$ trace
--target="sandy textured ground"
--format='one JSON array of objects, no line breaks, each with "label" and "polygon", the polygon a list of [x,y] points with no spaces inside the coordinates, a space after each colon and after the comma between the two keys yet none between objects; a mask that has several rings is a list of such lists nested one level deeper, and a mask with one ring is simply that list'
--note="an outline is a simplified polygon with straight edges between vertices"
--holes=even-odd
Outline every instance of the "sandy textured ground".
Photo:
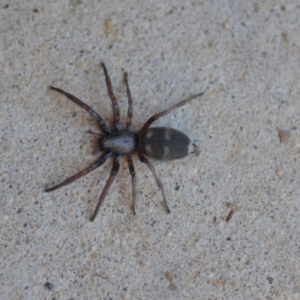
[{"label": "sandy textured ground", "polygon": [[[0,299],[212,299],[300,299],[300,217],[299,213],[300,127],[300,8],[299,1],[217,1],[88,1],[73,0],[48,2],[20,1],[2,1],[0,7],[0,124],[1,128],[0,159],[0,205]],[[57,93],[48,89],[49,84],[60,87],[74,94],[93,107],[111,125],[111,104],[107,94],[100,61],[106,62],[119,102],[124,125],[127,107],[126,91],[122,80],[124,70],[128,71],[134,104],[133,130],[137,131],[150,116],[197,92],[205,92],[204,96],[195,100],[154,124],[161,126],[171,126],[187,133],[200,148],[202,155],[169,162],[152,161],[165,187],[171,214],[165,213],[160,192],[149,170],[134,157],[137,180],[137,194],[136,217],[131,214],[131,181],[125,160],[94,222],[89,221],[111,168],[111,161],[75,183],[51,193],[45,193],[44,189],[58,183],[82,169],[95,160],[96,137],[86,133],[90,130],[97,131],[97,126],[87,113]],[[290,136],[280,142],[278,130],[287,130]]]}]

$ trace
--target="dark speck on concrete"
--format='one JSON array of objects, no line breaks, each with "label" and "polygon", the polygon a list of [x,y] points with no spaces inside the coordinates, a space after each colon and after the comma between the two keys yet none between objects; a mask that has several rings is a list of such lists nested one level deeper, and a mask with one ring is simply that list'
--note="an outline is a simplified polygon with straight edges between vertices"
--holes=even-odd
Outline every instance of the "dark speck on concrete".
[{"label": "dark speck on concrete", "polygon": [[270,285],[271,284],[272,284],[274,280],[274,278],[272,277],[267,277],[267,279]]}]

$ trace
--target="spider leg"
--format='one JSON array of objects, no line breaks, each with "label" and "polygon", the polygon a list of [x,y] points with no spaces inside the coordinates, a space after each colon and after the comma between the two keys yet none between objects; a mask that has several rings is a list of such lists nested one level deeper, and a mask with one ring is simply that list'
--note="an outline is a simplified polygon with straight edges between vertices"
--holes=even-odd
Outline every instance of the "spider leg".
[{"label": "spider leg", "polygon": [[187,102],[196,98],[203,95],[203,93],[199,93],[192,96],[187,99],[182,101],[166,110],[163,111],[154,115],[150,118],[147,121],[143,126],[141,129],[141,131],[143,130],[147,130],[152,123],[161,117],[166,115],[170,113],[172,111],[186,104]]},{"label": "spider leg", "polygon": [[91,221],[94,221],[97,215],[101,205],[113,181],[119,170],[120,165],[119,161],[121,156],[119,155],[114,158],[113,165],[110,176],[109,177],[103,189],[96,207],[92,217],[91,216]]},{"label": "spider leg", "polygon": [[136,178],[135,171],[131,155],[128,155],[127,158],[128,165],[132,180],[132,197],[133,199],[132,206],[131,208],[134,215],[136,214],[135,212],[136,194]]},{"label": "spider leg", "polygon": [[58,189],[69,184],[86,175],[97,168],[101,166],[106,160],[106,159],[110,157],[113,153],[106,151],[107,152],[103,152],[99,159],[97,160],[88,167],[74,175],[68,178],[61,183],[51,188],[46,189],[45,192],[50,192]]},{"label": "spider leg", "polygon": [[126,90],[128,101],[128,110],[126,124],[126,129],[131,131],[131,123],[132,119],[133,105],[131,94],[131,93],[127,78],[127,72],[125,72],[124,75],[124,81],[126,86]]},{"label": "spider leg", "polygon": [[141,162],[146,164],[151,171],[161,191],[165,207],[167,213],[170,213],[170,210],[168,206],[167,202],[163,185],[158,176],[154,167],[151,163],[142,153],[138,153],[139,158]]},{"label": "spider leg", "polygon": [[94,132],[90,130],[88,130],[87,133],[98,136],[100,138],[104,137],[103,136],[102,134]]},{"label": "spider leg", "polygon": [[107,89],[108,94],[112,102],[113,110],[113,124],[115,129],[120,130],[121,130],[121,127],[119,123],[120,117],[119,109],[117,101],[115,95],[114,95],[112,86],[111,81],[106,68],[105,64],[102,62],[101,64],[104,72]]},{"label": "spider leg", "polygon": [[73,95],[61,89],[50,86],[50,89],[54,90],[68,98],[70,100],[77,105],[88,112],[91,116],[98,124],[103,131],[104,132],[107,134],[111,132],[110,128],[106,125],[102,117],[88,105]]}]

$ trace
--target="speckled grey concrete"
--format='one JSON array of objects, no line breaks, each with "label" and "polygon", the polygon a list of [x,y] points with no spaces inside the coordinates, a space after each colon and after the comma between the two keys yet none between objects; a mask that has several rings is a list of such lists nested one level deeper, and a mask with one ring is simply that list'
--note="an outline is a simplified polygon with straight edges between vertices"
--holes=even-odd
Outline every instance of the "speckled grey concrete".
[{"label": "speckled grey concrete", "polygon": [[[300,10],[299,1],[237,1],[144,1],[57,1],[43,4],[39,1],[24,1],[2,2],[0,9],[0,90],[1,154],[0,291],[0,299],[296,299],[300,299],[300,192],[299,128],[300,124]],[[158,121],[155,125],[171,126],[187,133],[200,147],[201,155],[170,162],[153,161],[165,188],[171,212],[168,216],[163,209],[161,195],[149,170],[134,157],[138,181],[136,215],[131,214],[131,181],[126,163],[123,163],[94,223],[89,220],[111,168],[111,161],[75,183],[51,193],[44,193],[45,189],[82,169],[94,160],[95,137],[86,132],[98,129],[87,113],[60,95],[46,88],[51,84],[71,92],[93,107],[107,120],[111,121],[111,106],[106,91],[103,73],[99,65],[102,60],[106,63],[119,101],[123,123],[127,108],[126,92],[122,81],[124,69],[128,72],[134,103],[133,129],[137,131],[150,116],[201,90],[206,94]],[[290,130],[291,136],[287,142],[280,143],[277,129]],[[225,222],[230,210],[234,212],[230,222]]]}]

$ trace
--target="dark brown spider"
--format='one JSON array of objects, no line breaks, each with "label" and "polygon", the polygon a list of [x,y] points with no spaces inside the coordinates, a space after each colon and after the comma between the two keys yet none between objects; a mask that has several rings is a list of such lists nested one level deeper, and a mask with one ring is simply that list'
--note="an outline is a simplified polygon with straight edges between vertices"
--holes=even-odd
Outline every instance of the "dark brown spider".
[{"label": "dark brown spider", "polygon": [[90,221],[94,220],[105,197],[119,169],[121,156],[126,156],[128,165],[132,180],[132,195],[133,199],[132,208],[133,213],[135,214],[136,191],[136,178],[132,158],[132,153],[137,152],[140,161],[146,164],[151,171],[161,191],[164,203],[167,213],[170,212],[167,202],[164,189],[155,169],[146,156],[161,160],[170,160],[182,158],[197,150],[197,148],[184,133],[172,128],[159,127],[149,128],[151,124],[159,118],[182,106],[191,100],[204,94],[199,93],[188,98],[182,101],[168,109],[154,115],[146,122],[138,133],[133,133],[131,129],[132,113],[133,109],[131,93],[128,83],[126,71],[124,74],[124,79],[128,100],[128,111],[127,115],[126,128],[123,130],[119,123],[120,116],[118,105],[107,70],[103,62],[101,63],[104,72],[108,94],[112,102],[113,112],[113,131],[108,127],[101,116],[89,106],[74,96],[60,89],[51,86],[50,88],[65,96],[70,100],[88,112],[91,116],[98,124],[103,134],[97,134],[99,137],[99,150],[103,152],[98,159],[88,167],[57,185],[44,191],[48,192],[53,191],[71,183],[99,167],[110,157],[114,157],[111,173],[104,187],[93,215]]}]

